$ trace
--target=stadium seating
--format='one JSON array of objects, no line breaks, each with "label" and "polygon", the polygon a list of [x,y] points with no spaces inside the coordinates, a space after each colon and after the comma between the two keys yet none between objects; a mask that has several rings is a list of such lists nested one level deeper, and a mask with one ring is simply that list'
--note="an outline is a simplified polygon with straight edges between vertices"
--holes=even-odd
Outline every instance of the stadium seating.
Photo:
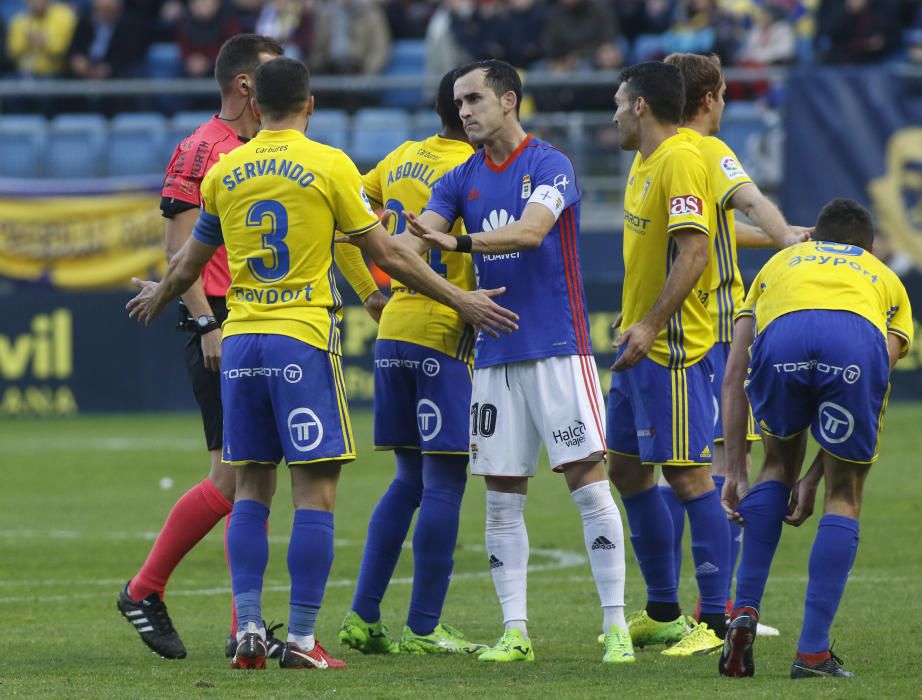
[{"label": "stadium seating", "polygon": [[352,140],[351,146],[348,152],[355,162],[365,164],[372,164],[377,162],[393,149],[411,138],[409,114],[402,109],[367,108],[357,111],[353,119]]},{"label": "stadium seating", "polygon": [[3,143],[3,156],[0,160],[0,177],[33,178],[43,176],[47,142],[47,121],[40,115],[5,115],[0,118],[0,139]]},{"label": "stadium seating", "polygon": [[422,140],[441,131],[441,120],[437,114],[432,110],[422,110],[413,114],[411,118],[411,132],[410,137],[414,140]]},{"label": "stadium seating", "polygon": [[126,175],[144,175],[160,172],[165,168],[172,148],[167,147],[166,119],[160,113],[128,113],[116,115],[111,121],[106,151],[106,174],[111,176]]},{"label": "stadium seating", "polygon": [[154,43],[148,48],[146,67],[147,75],[152,78],[168,78],[180,76],[183,72],[183,66],[178,43]]},{"label": "stadium seating", "polygon": [[347,151],[349,144],[349,116],[344,110],[319,110],[310,117],[307,132],[309,139]]},{"label": "stadium seating", "polygon": [[[403,76],[407,75],[418,76],[421,84],[425,78],[425,44],[423,40],[403,39],[394,42],[392,46],[390,60],[382,75]],[[381,104],[386,107],[393,107],[414,108],[420,106],[423,100],[422,88],[409,88],[386,91],[382,96]]]},{"label": "stadium seating", "polygon": [[184,139],[197,129],[201,124],[211,119],[214,115],[210,112],[203,112],[196,111],[192,112],[178,112],[173,118],[168,127],[166,137],[166,148],[171,151]]},{"label": "stadium seating", "polygon": [[731,101],[726,106],[721,123],[719,136],[737,155],[745,167],[747,158],[748,144],[751,138],[764,130],[765,126],[763,119],[762,108],[757,102],[737,101]]},{"label": "stadium seating", "polygon": [[47,154],[47,176],[56,179],[71,179],[96,177],[104,174],[103,158],[107,137],[107,125],[104,117],[97,114],[60,114],[50,121]]}]

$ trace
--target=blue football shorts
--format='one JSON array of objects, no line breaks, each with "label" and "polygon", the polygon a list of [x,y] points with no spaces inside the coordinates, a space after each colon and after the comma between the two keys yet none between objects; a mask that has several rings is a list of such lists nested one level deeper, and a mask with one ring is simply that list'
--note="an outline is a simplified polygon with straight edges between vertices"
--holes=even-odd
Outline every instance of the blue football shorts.
[{"label": "blue football shorts", "polygon": [[332,460],[343,462],[355,459],[355,448],[348,411],[340,357],[288,336],[273,334],[245,334],[226,337],[222,343],[221,391],[224,417],[223,461],[233,464],[252,462],[277,465],[283,458],[290,465]]},{"label": "blue football shorts", "polygon": [[709,361],[706,357],[688,368],[670,369],[647,358],[628,370],[614,373],[608,398],[607,433],[609,452],[639,458],[644,465],[689,466],[710,465],[712,457],[714,426],[714,402]]},{"label": "blue football shorts", "polygon": [[[711,367],[711,379],[714,398],[714,443],[722,443],[724,440],[721,409],[722,403],[722,387],[724,379],[727,361],[730,350],[730,343],[717,342],[712,347],[707,356]],[[750,409],[747,428],[747,440],[752,441],[757,441],[761,439],[751,411]]]},{"label": "blue football shorts", "polygon": [[409,342],[390,340],[377,340],[375,350],[374,391],[374,449],[417,449],[423,453],[468,454],[469,440],[469,419],[472,377],[470,366],[463,361],[429,348]]},{"label": "blue football shorts", "polygon": [[745,386],[755,417],[764,433],[783,439],[797,435],[809,428],[823,449],[839,459],[859,463],[871,463],[877,459],[879,434],[889,391],[889,361],[886,341],[880,330],[864,317],[847,311],[806,310],[786,314],[772,321],[757,337],[752,345],[749,377]]}]

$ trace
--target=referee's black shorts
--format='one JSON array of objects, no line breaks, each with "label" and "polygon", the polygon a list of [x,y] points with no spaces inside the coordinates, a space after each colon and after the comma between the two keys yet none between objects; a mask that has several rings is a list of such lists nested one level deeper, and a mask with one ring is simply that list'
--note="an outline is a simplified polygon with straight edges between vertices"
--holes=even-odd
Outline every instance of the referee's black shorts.
[{"label": "referee's black shorts", "polygon": [[[205,436],[208,450],[221,450],[223,443],[223,417],[220,387],[220,373],[205,368],[200,336],[195,332],[195,326],[185,306],[180,304],[180,326],[188,336],[185,348],[185,358],[187,370],[196,400],[200,408]],[[227,317],[226,298],[209,296],[208,299],[217,321],[222,324]]]}]

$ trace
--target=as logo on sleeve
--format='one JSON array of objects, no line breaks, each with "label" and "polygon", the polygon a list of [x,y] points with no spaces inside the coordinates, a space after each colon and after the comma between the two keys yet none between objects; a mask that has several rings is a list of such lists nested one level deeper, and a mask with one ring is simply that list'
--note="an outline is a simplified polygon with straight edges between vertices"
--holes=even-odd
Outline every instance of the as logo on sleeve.
[{"label": "as logo on sleeve", "polygon": [[746,173],[734,157],[727,156],[722,158],[720,164],[725,176],[731,180],[746,178]]},{"label": "as logo on sleeve", "polygon": [[703,207],[702,200],[698,197],[694,195],[681,195],[683,196],[673,197],[670,201],[670,215],[675,216],[690,215],[701,215],[703,211]]}]

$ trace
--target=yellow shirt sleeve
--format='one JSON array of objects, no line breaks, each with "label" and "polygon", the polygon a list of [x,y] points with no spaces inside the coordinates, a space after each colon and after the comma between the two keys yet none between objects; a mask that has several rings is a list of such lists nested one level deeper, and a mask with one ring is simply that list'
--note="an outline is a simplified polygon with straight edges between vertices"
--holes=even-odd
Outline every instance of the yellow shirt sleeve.
[{"label": "yellow shirt sleeve", "polygon": [[891,304],[887,317],[887,331],[902,338],[904,343],[900,354],[900,358],[906,355],[913,341],[914,327],[910,302],[905,288],[894,273],[891,279],[887,279]]},{"label": "yellow shirt sleeve", "polygon": [[731,209],[730,201],[733,195],[743,187],[754,183],[742,167],[733,151],[720,139],[713,137],[709,137],[702,140],[700,149],[705,160],[712,189],[712,196],[720,208],[724,210]]},{"label": "yellow shirt sleeve", "polygon": [[666,230],[669,234],[682,229],[696,229],[710,236],[712,235],[708,225],[708,213],[712,204],[709,193],[706,170],[703,159],[699,152],[690,148],[677,152],[664,169],[669,210]]},{"label": "yellow shirt sleeve", "polygon": [[374,203],[380,205],[384,203],[383,189],[381,185],[381,172],[384,167],[384,161],[382,160],[371,170],[362,177],[362,186],[367,197]]},{"label": "yellow shirt sleeve", "polygon": [[360,249],[353,245],[346,243],[341,244],[334,244],[334,262],[361,301],[364,302],[373,292],[378,291],[378,287],[366,265]]},{"label": "yellow shirt sleeve", "polygon": [[761,270],[753,281],[747,294],[743,302],[738,308],[734,316],[734,321],[744,316],[754,316],[756,304],[762,292],[763,286],[763,274]]},{"label": "yellow shirt sleeve", "polygon": [[378,218],[372,210],[368,198],[362,188],[362,179],[355,165],[343,152],[332,161],[330,182],[332,183],[331,202],[337,229],[346,235],[360,235],[366,233],[379,224]]}]

